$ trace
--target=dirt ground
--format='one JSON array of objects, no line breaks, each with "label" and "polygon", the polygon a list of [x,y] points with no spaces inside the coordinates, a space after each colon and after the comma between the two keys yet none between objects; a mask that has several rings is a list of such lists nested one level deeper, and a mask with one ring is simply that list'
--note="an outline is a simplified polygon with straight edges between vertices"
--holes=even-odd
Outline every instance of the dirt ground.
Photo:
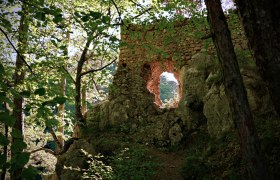
[{"label": "dirt ground", "polygon": [[182,180],[184,179],[181,174],[181,169],[183,165],[184,160],[182,155],[182,153],[175,152],[177,153],[169,152],[165,152],[155,149],[151,149],[148,154],[156,158],[157,160],[160,164],[158,171],[158,173],[151,179],[154,180]]}]

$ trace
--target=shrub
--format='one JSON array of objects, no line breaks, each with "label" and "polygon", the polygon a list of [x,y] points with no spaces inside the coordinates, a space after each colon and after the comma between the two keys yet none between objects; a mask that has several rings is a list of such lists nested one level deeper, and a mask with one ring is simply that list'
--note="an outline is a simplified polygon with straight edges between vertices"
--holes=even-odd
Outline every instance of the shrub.
[{"label": "shrub", "polygon": [[122,180],[123,179],[128,179],[139,180],[148,179],[157,172],[155,170],[158,165],[158,163],[153,162],[151,157],[147,156],[146,155],[146,150],[141,147],[136,147],[138,148],[124,148],[120,153],[113,157],[112,158],[112,165],[114,172],[114,179]]}]

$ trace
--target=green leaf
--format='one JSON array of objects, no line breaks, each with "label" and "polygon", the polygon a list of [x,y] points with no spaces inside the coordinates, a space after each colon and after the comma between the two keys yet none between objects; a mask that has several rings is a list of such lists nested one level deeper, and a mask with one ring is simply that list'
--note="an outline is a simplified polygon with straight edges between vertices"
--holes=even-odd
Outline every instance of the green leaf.
[{"label": "green leaf", "polygon": [[62,15],[63,14],[56,14],[54,17],[53,22],[57,24],[63,20]]},{"label": "green leaf", "polygon": [[86,15],[84,16],[80,19],[84,22],[85,22],[89,21],[90,17],[89,15]]},{"label": "green leaf", "polygon": [[0,103],[2,104],[4,102],[8,103],[8,105],[12,108],[14,105],[12,101],[8,98],[6,97],[6,93],[4,92],[0,92]]},{"label": "green leaf", "polygon": [[30,105],[26,105],[24,109],[24,114],[27,116],[31,115],[30,114],[31,106]]},{"label": "green leaf", "polygon": [[20,92],[20,95],[24,97],[30,97],[31,93],[31,92],[27,90],[23,90],[25,91]]},{"label": "green leaf", "polygon": [[102,22],[105,23],[105,24],[110,22],[110,17],[108,16],[103,16],[102,18]]},{"label": "green leaf", "polygon": [[79,12],[74,12],[74,15],[80,18],[81,16]]},{"label": "green leaf", "polygon": [[0,122],[2,122],[7,125],[11,127],[13,126],[16,120],[13,116],[10,115],[8,111],[4,112],[0,112]]},{"label": "green leaf", "polygon": [[5,160],[5,155],[1,153],[0,154],[0,166],[1,170],[2,168],[5,164],[6,163]]},{"label": "green leaf", "polygon": [[52,44],[57,47],[58,46],[55,40],[51,40]]},{"label": "green leaf", "polygon": [[5,17],[0,17],[0,24],[3,28],[4,26],[8,32],[11,32],[12,28],[12,26],[11,22],[4,18]]},{"label": "green leaf", "polygon": [[22,133],[21,131],[17,129],[13,129],[12,133],[11,131],[11,136],[14,138],[21,138],[22,139],[23,138]]},{"label": "green leaf", "polygon": [[94,20],[98,19],[103,15],[99,12],[90,11],[89,15],[92,17],[93,17]]},{"label": "green leaf", "polygon": [[45,95],[46,91],[45,88],[39,88],[35,90],[34,94],[37,95],[41,96]]},{"label": "green leaf", "polygon": [[35,18],[39,20],[44,21],[46,20],[46,14],[42,12],[38,11],[40,12],[36,12],[35,17]]},{"label": "green leaf", "polygon": [[52,100],[56,103],[60,104],[64,104],[66,102],[67,98],[62,96],[58,96],[56,97]]},{"label": "green leaf", "polygon": [[28,163],[30,155],[31,154],[27,152],[23,152],[19,154],[17,154],[15,155],[13,159],[12,157],[12,167],[13,169],[17,169],[23,167],[24,167],[24,165]]},{"label": "green leaf", "polygon": [[34,179],[35,179],[37,175],[39,172],[35,167],[29,166],[27,167],[29,168],[24,168],[24,169],[22,173],[22,178],[27,180]]},{"label": "green leaf", "polygon": [[112,36],[111,38],[110,36],[110,41],[114,42],[118,40],[118,38],[114,36]]},{"label": "green leaf", "polygon": [[0,145],[5,146],[7,146],[9,144],[9,140],[1,133],[0,134]]},{"label": "green leaf", "polygon": [[38,5],[44,6],[44,0],[38,0]]},{"label": "green leaf", "polygon": [[56,119],[48,119],[46,122],[46,126],[48,127],[57,126],[59,123],[60,122]]},{"label": "green leaf", "polygon": [[61,50],[64,50],[68,47],[65,45],[63,45],[59,47]]},{"label": "green leaf", "polygon": [[12,144],[11,148],[13,152],[20,152],[27,147],[27,144],[25,142],[24,143],[22,139],[15,139],[15,140]]},{"label": "green leaf", "polygon": [[57,104],[52,100],[48,100],[50,101],[46,101],[42,103],[42,106],[55,106]]},{"label": "green leaf", "polygon": [[6,74],[5,73],[5,69],[3,65],[2,64],[1,62],[0,64],[0,75]]}]

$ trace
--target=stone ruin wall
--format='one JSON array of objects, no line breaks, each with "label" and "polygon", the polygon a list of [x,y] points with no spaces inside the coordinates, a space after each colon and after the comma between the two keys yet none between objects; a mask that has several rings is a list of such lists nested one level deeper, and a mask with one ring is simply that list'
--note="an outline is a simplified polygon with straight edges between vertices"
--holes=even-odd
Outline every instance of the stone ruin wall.
[{"label": "stone ruin wall", "polygon": [[[181,67],[187,64],[193,55],[203,51],[213,55],[216,53],[211,38],[202,40],[202,36],[209,34],[209,30],[204,27],[201,29],[197,29],[196,25],[190,23],[188,19],[185,19],[184,21],[166,25],[166,27],[148,26],[131,25],[128,27],[123,27],[122,30],[121,39],[124,45],[120,49],[118,68],[114,78],[113,84],[115,91],[111,92],[111,98],[117,97],[121,95],[124,95],[136,100],[138,98],[144,98],[148,96],[152,96],[156,105],[161,106],[159,85],[160,83],[160,75],[165,71],[173,73],[179,84],[179,96],[182,97],[183,89],[182,91],[183,78],[180,74]],[[240,24],[236,23],[233,28],[238,29],[238,31],[231,32],[234,46],[242,50],[247,49],[247,43],[245,37],[240,28]]]},{"label": "stone ruin wall", "polygon": [[[230,110],[222,82],[217,82],[221,76],[219,66],[217,62],[216,52],[211,38],[205,39],[201,39],[201,37],[207,35],[208,31],[204,30],[196,36],[196,31],[202,31],[193,25],[187,20],[182,22],[173,24],[174,28],[169,29],[165,28],[157,29],[156,26],[139,26],[133,25],[122,29],[122,37],[123,45],[120,50],[118,68],[114,77],[113,84],[110,89],[110,95],[109,99],[96,105],[88,111],[87,118],[87,125],[89,128],[103,130],[109,127],[119,128],[119,130],[134,136],[138,140],[142,142],[154,144],[161,147],[178,144],[192,132],[194,132],[206,124],[208,133],[213,137],[217,137],[233,128],[233,123],[231,117]],[[254,112],[266,112],[270,111],[270,107],[265,105],[269,105],[267,91],[263,88],[257,88],[257,93],[255,87],[264,87],[255,70],[245,69],[241,70],[247,91],[250,105]],[[174,73],[179,82],[181,99],[178,104],[178,108],[163,109],[158,107],[162,104],[159,99],[159,90],[160,74],[165,71]],[[240,29],[240,24],[234,22],[232,29],[232,37],[236,51],[248,51],[246,38]],[[251,57],[247,57],[242,61],[253,62]]]},{"label": "stone ruin wall", "polygon": [[[63,175],[62,179],[74,177],[71,173],[67,175],[63,169],[64,165],[68,167],[75,165],[81,167],[84,162],[80,155],[80,149],[84,149],[88,152],[94,153],[95,149],[102,148],[103,141],[111,130],[114,134],[119,133],[117,138],[123,139],[123,137],[129,138],[129,141],[164,148],[177,145],[184,142],[188,142],[193,135],[200,131],[206,131],[212,137],[222,137],[224,133],[234,130],[228,101],[220,77],[216,54],[211,39],[203,40],[196,36],[196,31],[202,30],[192,26],[187,20],[176,24],[173,32],[164,28],[159,30],[154,27],[134,26],[123,28],[121,37],[125,45],[121,47],[118,66],[110,92],[109,100],[97,104],[87,112],[87,123],[81,134],[82,138],[69,148],[68,152],[59,157],[57,171],[59,175]],[[244,66],[240,68],[252,112],[262,116],[273,111],[267,89],[257,72],[254,65],[248,68]],[[160,105],[157,98],[159,93],[158,87],[159,81],[159,75],[164,71],[173,72],[180,83],[180,93],[182,98],[178,105],[178,108],[162,109],[154,104]],[[238,23],[230,24],[233,42],[236,50],[242,53],[248,49],[246,39]],[[118,146],[113,141],[109,141],[111,150]],[[242,61],[253,62],[251,57],[245,57]],[[104,136],[102,140],[98,143],[95,141]],[[207,31],[203,31],[202,35],[207,35]],[[103,146],[105,152],[107,146]],[[79,157],[74,159],[68,157]]]}]

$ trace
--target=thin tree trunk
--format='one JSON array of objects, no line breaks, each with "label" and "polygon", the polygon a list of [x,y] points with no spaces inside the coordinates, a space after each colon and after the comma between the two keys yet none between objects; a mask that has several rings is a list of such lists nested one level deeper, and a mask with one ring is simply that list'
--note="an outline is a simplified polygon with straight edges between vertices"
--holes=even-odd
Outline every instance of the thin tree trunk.
[{"label": "thin tree trunk", "polygon": [[[59,119],[58,132],[61,134],[57,136],[58,140],[62,146],[63,148],[64,144],[64,137],[63,139],[64,131],[64,121],[65,107],[65,103],[58,105],[58,117]],[[67,65],[66,60],[68,60],[68,49],[70,38],[70,31],[69,26],[68,26],[66,34],[66,40],[65,45],[66,43],[66,48],[64,50],[64,56],[65,56],[63,64],[64,68],[67,69]],[[65,75],[62,74],[61,76],[60,89],[61,96],[65,96],[66,94],[66,83],[67,83]]]},{"label": "thin tree trunk", "polygon": [[238,8],[239,12],[249,44],[253,52],[256,63],[264,81],[267,83],[270,95],[276,111],[280,115],[280,74],[280,20],[279,22],[280,14],[280,1],[276,0],[235,0],[236,4]]},{"label": "thin tree trunk", "polygon": [[[7,162],[8,158],[8,145],[5,145],[3,148],[4,162]],[[6,176],[7,170],[5,166],[2,168],[1,179],[2,180],[6,180]],[[6,124],[4,127],[4,135],[7,140],[8,138],[8,127]],[[4,111],[7,111],[7,104],[5,103],[3,104],[4,108]]]},{"label": "thin tree trunk", "polygon": [[[86,93],[87,85],[84,83],[83,83],[81,95],[82,95],[82,101],[81,99],[82,107],[82,114],[84,117],[87,110],[86,98],[87,94]],[[87,66],[85,66],[84,70],[86,73],[87,69]],[[87,65],[89,63],[85,64]]]},{"label": "thin tree trunk", "polygon": [[82,115],[84,116],[87,110],[86,97],[86,84],[84,84],[82,88]]},{"label": "thin tree trunk", "polygon": [[248,171],[252,179],[267,179],[268,176],[265,163],[260,149],[260,145],[256,130],[253,123],[253,119],[250,110],[246,92],[244,86],[242,77],[240,72],[231,38],[231,36],[226,20],[225,16],[222,9],[220,0],[207,0],[205,1],[208,13],[208,17],[211,30],[212,34],[213,41],[217,51],[218,58],[222,68],[225,88],[226,95],[228,99],[233,119],[238,136],[242,153],[244,157],[247,162]]},{"label": "thin tree trunk", "polygon": [[88,49],[89,45],[91,44],[92,40],[93,39],[89,38],[86,43],[86,45],[83,51],[79,61],[78,62],[77,70],[76,75],[75,85],[76,89],[75,103],[76,117],[76,121],[79,123],[85,123],[85,120],[82,113],[81,98],[81,82],[82,77],[81,75],[84,63],[86,62],[86,56]]},{"label": "thin tree trunk", "polygon": [[[65,108],[65,104],[63,103],[58,106],[58,120],[59,118],[58,132],[61,133],[57,136],[58,140],[63,148],[64,144],[64,140],[63,136],[64,132],[64,118]],[[65,91],[66,93],[66,79],[64,75],[62,75],[60,85],[60,91],[62,92],[60,92],[62,96],[65,96],[66,95]]]},{"label": "thin tree trunk", "polygon": [[[24,127],[23,103],[24,99],[20,96],[16,97],[14,97],[14,103],[13,116],[14,116],[16,120],[14,125],[12,131],[16,131],[21,133],[22,137],[13,137],[12,140],[12,146],[20,141],[23,141]],[[20,54],[24,57],[27,48],[28,30],[28,20],[27,18],[28,14],[28,10],[27,3],[23,0],[22,5],[22,13],[20,21],[19,29],[18,46],[18,50]],[[14,77],[14,82],[15,88],[16,88],[23,84],[24,78],[25,76],[24,63],[19,54],[17,54],[16,61]],[[12,170],[11,174],[11,178],[12,180],[17,179],[21,176],[22,168],[18,168],[20,169]],[[12,147],[11,151],[12,159],[16,155],[21,153],[22,151],[23,150],[17,151],[15,151]]]}]

